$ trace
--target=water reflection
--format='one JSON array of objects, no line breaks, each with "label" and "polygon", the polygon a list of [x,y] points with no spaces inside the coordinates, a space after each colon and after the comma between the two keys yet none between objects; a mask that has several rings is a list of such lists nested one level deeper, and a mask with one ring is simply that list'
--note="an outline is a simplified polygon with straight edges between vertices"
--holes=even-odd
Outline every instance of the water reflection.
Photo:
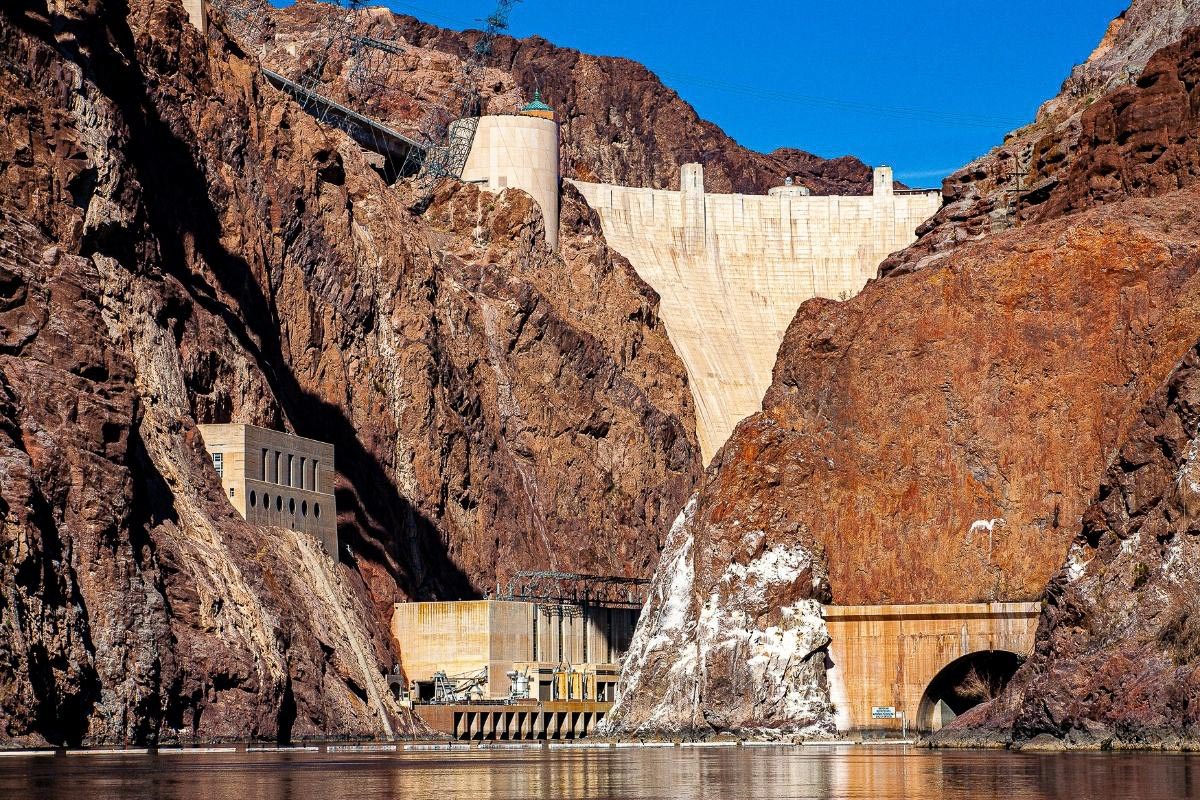
[{"label": "water reflection", "polygon": [[693,748],[594,750],[529,750],[510,752],[361,754],[267,753],[111,757],[0,757],[0,798],[137,798],[265,800],[372,800],[376,798],[434,798],[438,800],[498,800],[541,798],[602,800],[664,798],[698,800],[802,798],[829,799],[958,798],[976,800],[1082,800],[1117,797],[1174,800],[1200,796],[1200,756],[1161,754],[1017,754],[1001,752],[936,752],[896,747],[829,747],[791,748]]}]

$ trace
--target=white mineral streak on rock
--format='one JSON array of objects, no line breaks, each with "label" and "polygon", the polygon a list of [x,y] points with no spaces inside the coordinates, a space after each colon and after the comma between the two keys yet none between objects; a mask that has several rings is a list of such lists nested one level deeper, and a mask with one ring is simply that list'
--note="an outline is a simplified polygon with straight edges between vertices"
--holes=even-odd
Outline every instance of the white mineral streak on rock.
[{"label": "white mineral streak on rock", "polygon": [[[807,574],[819,585],[821,572],[808,552],[800,546],[774,545],[746,564],[730,563],[713,582],[702,605],[703,588],[696,588],[696,544],[692,529],[694,498],[673,525],[652,589],[625,662],[617,700],[607,729],[613,733],[717,733],[726,731],[763,736],[793,735],[822,736],[834,733],[832,710],[825,681],[823,651],[830,641],[818,600],[803,599],[781,608],[770,608],[770,599],[777,590],[791,588]],[[761,541],[763,534],[759,530],[743,535],[743,541]]]},{"label": "white mineral streak on rock", "polygon": [[[689,529],[697,498],[693,496],[673,524],[629,650],[625,656],[617,697],[609,719],[618,720],[624,715],[646,717],[638,729],[649,729],[668,724],[676,715],[681,700],[690,705],[696,692],[688,691],[689,677],[695,675],[696,649],[693,642],[695,623],[692,597],[693,571],[692,552],[693,540]],[[666,670],[667,676],[657,676],[656,685],[667,688],[670,693],[650,698],[647,684],[655,675],[643,680],[643,674]]]}]

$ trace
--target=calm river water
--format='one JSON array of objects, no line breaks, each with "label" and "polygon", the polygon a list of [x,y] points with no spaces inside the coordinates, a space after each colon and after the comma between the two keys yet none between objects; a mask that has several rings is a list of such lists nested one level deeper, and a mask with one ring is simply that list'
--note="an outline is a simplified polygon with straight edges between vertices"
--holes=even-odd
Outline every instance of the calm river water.
[{"label": "calm river water", "polygon": [[74,800],[174,798],[181,800],[372,800],[376,799],[501,800],[532,798],[632,799],[636,798],[705,799],[848,798],[968,798],[975,800],[1158,798],[1165,800],[1200,797],[1200,756],[1141,754],[1017,754],[1002,752],[935,752],[901,747],[824,746],[792,748],[687,748],[583,750],[530,750],[509,752],[348,754],[304,753],[231,753],[187,755],[0,757],[0,798],[67,798]]}]

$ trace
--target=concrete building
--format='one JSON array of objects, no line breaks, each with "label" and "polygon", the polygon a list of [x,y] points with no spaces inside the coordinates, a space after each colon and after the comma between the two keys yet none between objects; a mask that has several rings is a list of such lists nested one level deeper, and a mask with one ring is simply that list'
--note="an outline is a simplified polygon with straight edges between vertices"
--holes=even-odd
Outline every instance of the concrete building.
[{"label": "concrete building", "polygon": [[861,290],[887,255],[914,242],[916,228],[939,209],[942,195],[936,190],[894,191],[891,168],[876,168],[872,196],[811,196],[805,187],[791,184],[772,189],[766,196],[704,193],[703,166],[689,163],[681,167],[681,192],[572,181],[601,219],[605,238],[661,296],[661,313],[671,340],[687,369],[696,405],[698,434],[706,464],[740,421],[760,409],[783,336],[799,305],[809,298],[847,299]]},{"label": "concrete building", "polygon": [[822,610],[831,639],[826,671],[838,730],[844,733],[894,735],[906,728],[910,732],[933,732],[1004,685],[1032,650],[1042,605],[1036,602],[1001,603],[827,606]]},{"label": "concrete building", "polygon": [[246,424],[213,424],[198,426],[231,505],[250,523],[302,531],[317,537],[333,557],[337,557],[336,507],[333,492],[334,474],[334,449],[331,444]]},{"label": "concrete building", "polygon": [[392,630],[415,701],[433,699],[435,675],[468,676],[486,670],[476,699],[488,701],[513,698],[513,677],[520,676],[521,689],[528,680],[528,690],[517,693],[533,701],[564,701],[611,702],[619,674],[619,661],[629,645],[639,612],[638,608],[608,607],[567,603],[540,603],[529,601],[483,600],[475,601],[399,603],[394,608]]},{"label": "concrete building", "polygon": [[546,242],[551,247],[557,249],[559,217],[559,131],[553,110],[535,93],[535,98],[517,114],[491,115],[480,118],[462,176],[463,181],[497,193],[511,187],[520,189],[530,194],[540,207],[545,221]]}]

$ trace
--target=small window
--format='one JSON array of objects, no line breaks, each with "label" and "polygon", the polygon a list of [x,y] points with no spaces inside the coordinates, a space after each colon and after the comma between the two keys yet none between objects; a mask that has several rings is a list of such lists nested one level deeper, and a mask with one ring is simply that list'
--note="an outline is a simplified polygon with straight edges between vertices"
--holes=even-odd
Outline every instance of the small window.
[{"label": "small window", "polygon": [[270,503],[271,501],[269,493],[264,493],[263,498],[263,508],[269,511],[270,507]]},{"label": "small window", "polygon": [[289,486],[289,487],[293,485],[293,455],[288,453],[286,463],[286,472],[285,485]]},{"label": "small window", "polygon": [[289,505],[289,513],[294,516],[295,515],[296,507],[295,499],[290,497],[288,507]]},{"label": "small window", "polygon": [[308,506],[307,501],[302,501],[301,506],[301,517],[307,517],[308,513]]},{"label": "small window", "polygon": [[261,480],[265,482],[268,480],[268,471],[269,449],[263,448],[261,452]]},{"label": "small window", "polygon": [[313,508],[315,518],[319,519],[321,515],[321,511],[319,502],[314,504],[314,510]]},{"label": "small window", "polygon": [[283,459],[281,451],[275,451],[275,472],[273,478],[273,482],[278,485],[282,483]]},{"label": "small window", "polygon": [[213,465],[219,477],[223,477],[223,453],[219,452],[214,452],[212,455],[212,459]]},{"label": "small window", "polygon": [[251,490],[249,496],[249,501],[251,508],[256,507],[257,503],[257,495],[255,490]]},{"label": "small window", "polygon": [[304,489],[307,488],[306,469],[306,465],[307,459],[304,457],[300,457],[299,462],[299,479],[297,484],[298,488]]},{"label": "small window", "polygon": [[230,498],[234,498],[235,496],[235,489],[234,487],[230,487],[229,492]]},{"label": "small window", "polygon": [[283,500],[282,496],[276,496],[276,511],[281,513],[283,506]]},{"label": "small window", "polygon": [[319,492],[320,490],[318,483],[319,477],[319,460],[314,459],[312,463],[312,481],[311,490]]}]

